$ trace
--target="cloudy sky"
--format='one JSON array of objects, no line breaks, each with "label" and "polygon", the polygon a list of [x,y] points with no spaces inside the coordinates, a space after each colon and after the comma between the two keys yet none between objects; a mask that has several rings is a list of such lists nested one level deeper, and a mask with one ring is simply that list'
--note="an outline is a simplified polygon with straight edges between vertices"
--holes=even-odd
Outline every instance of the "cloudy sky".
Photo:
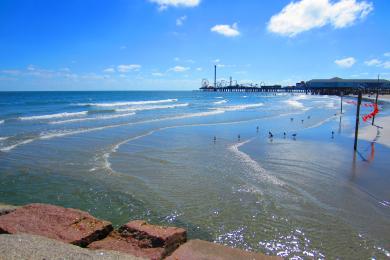
[{"label": "cloudy sky", "polygon": [[379,73],[382,78],[390,78],[390,4],[388,0],[281,0],[265,1],[253,0],[237,1],[215,0],[37,0],[0,0],[0,90],[189,90],[199,88],[202,78],[213,79],[213,64],[218,64],[218,79],[226,79],[230,76],[241,82],[249,82],[285,85],[314,78],[328,78],[336,76],[347,78],[376,78]]}]

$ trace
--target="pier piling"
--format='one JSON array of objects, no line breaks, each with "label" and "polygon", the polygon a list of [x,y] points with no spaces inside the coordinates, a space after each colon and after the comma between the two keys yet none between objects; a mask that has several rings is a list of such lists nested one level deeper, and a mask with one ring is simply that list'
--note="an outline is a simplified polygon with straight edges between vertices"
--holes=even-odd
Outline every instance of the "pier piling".
[{"label": "pier piling", "polygon": [[357,150],[358,134],[359,125],[360,113],[360,107],[362,99],[362,92],[360,91],[358,95],[357,109],[356,116],[355,132],[354,149],[356,152]]}]

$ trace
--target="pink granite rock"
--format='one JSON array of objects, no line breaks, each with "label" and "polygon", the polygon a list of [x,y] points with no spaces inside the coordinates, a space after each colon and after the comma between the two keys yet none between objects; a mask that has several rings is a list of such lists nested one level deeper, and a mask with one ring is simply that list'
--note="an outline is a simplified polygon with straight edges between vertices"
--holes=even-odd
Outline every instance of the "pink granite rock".
[{"label": "pink granite rock", "polygon": [[174,253],[165,259],[170,260],[204,260],[208,259],[219,260],[235,260],[239,259],[262,260],[271,260],[282,259],[281,257],[273,256],[269,256],[258,253],[250,252],[234,248],[230,248],[225,246],[205,241],[199,240],[192,240],[180,246]]},{"label": "pink granite rock", "polygon": [[29,204],[14,211],[6,215],[0,216],[0,233],[6,233],[10,234],[23,233],[38,235],[81,246],[86,246],[93,241],[106,237],[113,229],[110,222],[99,220],[87,213],[79,210],[44,204]]},{"label": "pink granite rock", "polygon": [[99,250],[109,250],[116,251],[128,254],[139,257],[155,260],[161,259],[166,255],[164,247],[151,247],[146,243],[144,244],[145,241],[140,241],[134,238],[130,237],[124,237],[116,231],[112,231],[107,237],[102,240],[96,241],[88,245],[88,249]]},{"label": "pink granite rock", "polygon": [[143,221],[138,220],[136,221],[132,221],[124,225],[117,231],[113,232],[105,239],[91,243],[88,247],[92,249],[96,249],[113,250],[131,254],[136,256],[143,257],[150,259],[161,259],[170,254],[179,246],[186,241],[186,230],[180,228],[151,225]]}]

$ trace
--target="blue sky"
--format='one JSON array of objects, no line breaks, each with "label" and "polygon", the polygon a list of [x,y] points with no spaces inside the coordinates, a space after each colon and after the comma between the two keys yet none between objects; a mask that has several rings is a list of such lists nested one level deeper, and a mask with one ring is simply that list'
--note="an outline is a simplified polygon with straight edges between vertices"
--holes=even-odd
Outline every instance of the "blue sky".
[{"label": "blue sky", "polygon": [[383,78],[390,78],[390,4],[388,0],[284,0],[264,1],[254,0],[236,1],[214,0],[36,0],[0,0],[0,90],[189,90],[199,88],[202,78],[213,79],[213,64],[218,64],[218,79],[227,79],[231,76],[240,82],[249,82],[285,85],[314,78],[329,78],[335,76],[350,78],[376,78],[378,73]]}]

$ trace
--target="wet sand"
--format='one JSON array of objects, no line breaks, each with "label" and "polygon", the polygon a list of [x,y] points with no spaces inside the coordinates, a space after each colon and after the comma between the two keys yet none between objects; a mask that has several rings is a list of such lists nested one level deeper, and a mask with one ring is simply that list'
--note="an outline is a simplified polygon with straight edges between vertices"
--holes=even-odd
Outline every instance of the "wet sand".
[{"label": "wet sand", "polygon": [[377,117],[375,120],[375,126],[368,125],[361,128],[359,135],[359,138],[364,140],[371,141],[375,141],[380,144],[390,147],[390,116],[385,116],[387,117]]}]

